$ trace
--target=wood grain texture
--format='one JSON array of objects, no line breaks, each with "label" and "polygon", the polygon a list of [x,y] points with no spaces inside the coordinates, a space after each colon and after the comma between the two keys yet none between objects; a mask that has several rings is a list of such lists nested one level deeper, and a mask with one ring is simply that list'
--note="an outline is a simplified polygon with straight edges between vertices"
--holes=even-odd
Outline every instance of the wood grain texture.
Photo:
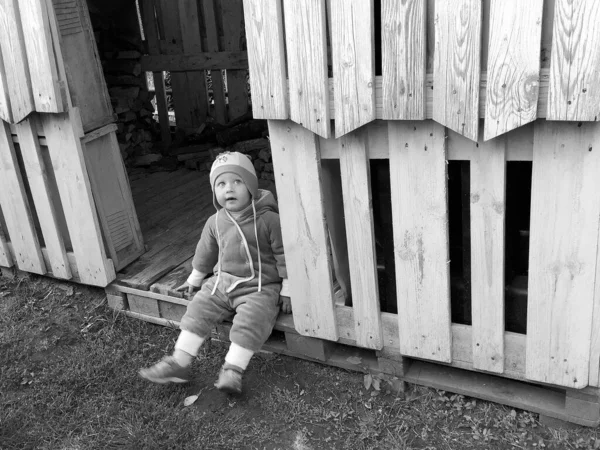
[{"label": "wood grain texture", "polygon": [[1,46],[0,47],[0,120],[10,123],[13,121],[12,116],[12,112],[10,104],[10,97],[4,65]]},{"label": "wood grain texture", "polygon": [[0,48],[4,65],[4,70],[6,78],[6,85],[9,93],[12,118],[13,122],[19,122],[35,109],[32,93],[25,45],[19,10],[18,0],[3,0],[0,4]]},{"label": "wood grain texture", "polygon": [[426,42],[426,0],[411,0],[399,2],[394,0],[382,0],[382,60],[383,66],[382,89],[383,103],[382,118],[389,120],[425,120]]},{"label": "wood grain texture", "polygon": [[16,125],[19,141],[19,145],[24,166],[44,241],[50,263],[48,268],[56,278],[70,279],[72,275],[62,235],[60,231],[56,212],[50,195],[51,191],[49,184],[46,168],[42,155],[39,140],[36,132],[38,119],[33,115]]},{"label": "wood grain texture", "polygon": [[325,138],[330,138],[330,118],[328,84],[326,23],[325,0],[284,0],[284,13],[289,84],[290,108],[290,118],[304,127]]},{"label": "wood grain texture", "polygon": [[383,348],[383,340],[379,302],[379,296],[372,201],[371,190],[369,160],[367,154],[367,142],[365,130],[358,130],[339,138],[344,212],[350,269],[355,331],[357,345],[368,348],[379,349]]},{"label": "wood grain texture", "polygon": [[330,0],[332,61],[333,71],[335,114],[335,133],[337,137],[341,136],[375,119],[375,71],[374,48],[374,9],[373,0]]},{"label": "wood grain texture", "polygon": [[284,49],[284,38],[281,0],[243,0],[247,43],[250,79],[252,86],[253,117],[260,119],[285,119],[289,118],[287,84]]},{"label": "wood grain texture", "polygon": [[478,369],[499,373],[504,373],[504,281],[505,262],[504,258],[506,162],[506,139],[497,139],[488,143],[480,143],[478,148],[473,149],[470,165],[470,200],[471,285],[473,366]]},{"label": "wood grain texture", "polygon": [[[217,24],[217,19],[214,0],[202,0],[207,40],[207,46],[206,50],[212,52],[216,52],[221,50],[219,42],[219,38]],[[215,118],[217,122],[223,124],[227,122],[227,113],[224,86],[221,70],[211,71],[211,77],[213,92]]]},{"label": "wood grain texture", "polygon": [[78,268],[79,277],[83,283],[103,287],[116,278],[112,261],[107,259],[83,154],[80,139],[83,135],[83,130],[77,126],[78,120],[75,116],[79,111],[76,107],[68,113],[56,114],[40,114],[40,118],[47,140],[48,148],[69,233]]},{"label": "wood grain texture", "polygon": [[59,77],[54,53],[46,0],[18,0],[19,7],[22,23],[26,24],[23,28],[23,32],[27,56],[28,66],[35,108],[36,112],[55,113],[62,112],[66,109],[62,101]]},{"label": "wood grain texture", "polygon": [[533,158],[527,322],[527,353],[526,374],[529,379],[562,386],[581,388],[588,385],[590,349],[600,207],[598,196],[600,189],[600,152],[594,147],[600,137],[600,128],[595,124],[550,123],[545,121],[535,123]]},{"label": "wood grain texture", "polygon": [[484,139],[488,140],[526,124],[536,119],[539,90],[540,60],[543,0],[535,0],[524,2],[517,0],[492,0],[489,23],[490,29],[488,60]]},{"label": "wood grain texture", "polygon": [[388,125],[389,133],[389,151],[396,272],[400,349],[403,355],[412,356],[445,362],[451,362],[450,286],[448,244],[447,179],[445,136],[443,127],[433,122],[389,121]]},{"label": "wood grain texture", "polygon": [[36,232],[29,203],[23,182],[14,146],[11,138],[10,129],[6,122],[0,122],[0,203],[14,253],[13,258],[19,269],[28,272],[42,274],[46,273],[40,246]]},{"label": "wood grain texture", "polygon": [[[238,0],[221,0],[221,7],[223,30],[223,41],[222,50],[229,51],[239,51],[245,49],[243,4]],[[238,117],[248,112],[249,106],[249,102],[247,86],[247,70],[244,68],[240,70],[232,69],[226,69],[228,108],[229,121]]]},{"label": "wood grain texture", "polygon": [[[185,80],[188,87],[188,109],[189,121],[187,125],[192,127],[196,127],[205,122],[208,116],[209,107],[208,100],[206,80],[206,76],[204,71],[186,73]],[[198,8],[197,1],[192,1],[178,0],[179,17],[182,39],[182,46],[184,54],[190,54],[194,55],[202,52],[202,47]]]},{"label": "wood grain texture", "polygon": [[320,157],[316,135],[291,121],[268,121],[269,127],[279,205],[282,231],[295,325],[299,334],[337,341],[338,335],[335,316],[332,271],[332,264],[324,213],[320,174]]},{"label": "wood grain texture", "polygon": [[[594,290],[594,298],[592,318],[592,327],[589,364],[589,385],[591,386],[600,387],[600,254],[599,252],[596,264],[596,280]],[[597,241],[600,243],[600,233]]]},{"label": "wood grain texture", "polygon": [[478,141],[480,65],[482,10],[481,0],[435,0],[435,37],[433,111],[433,119],[443,125],[475,141]]},{"label": "wood grain texture", "polygon": [[556,0],[554,15],[554,27],[553,32],[550,73],[550,86],[548,100],[548,113],[546,117],[550,120],[593,121],[600,120],[600,56],[600,31],[597,25],[600,21],[600,2],[592,0]]}]

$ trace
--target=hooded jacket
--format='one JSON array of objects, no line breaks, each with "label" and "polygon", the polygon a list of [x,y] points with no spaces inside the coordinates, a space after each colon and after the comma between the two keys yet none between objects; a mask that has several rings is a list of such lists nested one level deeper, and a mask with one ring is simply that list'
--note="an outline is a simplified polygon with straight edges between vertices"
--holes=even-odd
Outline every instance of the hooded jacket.
[{"label": "hooded jacket", "polygon": [[278,282],[287,277],[279,217],[277,204],[271,192],[261,189],[253,203],[238,213],[231,213],[221,208],[207,220],[193,258],[192,265],[196,271],[207,273],[213,272],[217,279],[214,287],[226,292],[230,292],[241,284],[245,286],[256,286],[259,291],[261,285]]}]

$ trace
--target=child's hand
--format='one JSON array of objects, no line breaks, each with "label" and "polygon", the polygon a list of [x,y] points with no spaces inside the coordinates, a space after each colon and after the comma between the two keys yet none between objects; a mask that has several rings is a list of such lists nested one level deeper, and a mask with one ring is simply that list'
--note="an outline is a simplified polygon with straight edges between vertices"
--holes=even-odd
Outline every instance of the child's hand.
[{"label": "child's hand", "polygon": [[190,296],[193,294],[194,290],[198,288],[190,284],[186,281],[184,284],[176,288],[177,293],[178,292],[184,291],[186,292],[183,292],[184,297]]},{"label": "child's hand", "polygon": [[293,312],[292,311],[291,301],[290,297],[284,296],[280,296],[281,302],[281,311],[285,313],[285,314],[289,314]]}]

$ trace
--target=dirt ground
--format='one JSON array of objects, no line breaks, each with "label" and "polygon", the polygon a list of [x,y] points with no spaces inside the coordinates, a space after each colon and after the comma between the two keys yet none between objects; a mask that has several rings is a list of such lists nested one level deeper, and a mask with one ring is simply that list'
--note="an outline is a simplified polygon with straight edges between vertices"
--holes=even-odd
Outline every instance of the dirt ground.
[{"label": "dirt ground", "polygon": [[[245,390],[241,397],[226,396],[212,387],[227,349],[222,343],[212,342],[194,362],[194,381],[186,385],[157,386],[146,382],[137,376],[137,370],[156,361],[171,351],[178,331],[122,316],[107,307],[103,290],[54,281],[41,277],[11,279],[0,278],[0,448],[5,449],[298,449],[447,449],[600,448],[599,431],[576,426],[559,430],[540,425],[535,414],[439,391],[413,386],[404,394],[396,395],[386,383],[371,383],[367,390],[364,375],[275,354],[262,354],[252,360],[244,378]],[[196,402],[186,407],[186,399],[196,395]]]}]

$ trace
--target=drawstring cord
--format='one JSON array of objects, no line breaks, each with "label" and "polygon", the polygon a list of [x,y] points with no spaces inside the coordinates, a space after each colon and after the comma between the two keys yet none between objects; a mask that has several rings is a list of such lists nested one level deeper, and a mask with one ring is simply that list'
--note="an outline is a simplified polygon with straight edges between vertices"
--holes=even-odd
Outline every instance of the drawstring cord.
[{"label": "drawstring cord", "polygon": [[258,292],[261,292],[262,284],[262,274],[261,255],[259,242],[257,230],[256,209],[255,208],[254,197],[252,200],[252,206],[254,218],[254,228],[257,247],[258,259],[259,271]]},{"label": "drawstring cord", "polygon": [[217,214],[215,220],[217,236],[218,252],[218,269],[217,278],[214,286],[211,292],[211,295],[215,295],[216,290],[221,276],[221,254],[220,235],[218,223],[218,216],[220,211],[218,210],[217,209]]}]

